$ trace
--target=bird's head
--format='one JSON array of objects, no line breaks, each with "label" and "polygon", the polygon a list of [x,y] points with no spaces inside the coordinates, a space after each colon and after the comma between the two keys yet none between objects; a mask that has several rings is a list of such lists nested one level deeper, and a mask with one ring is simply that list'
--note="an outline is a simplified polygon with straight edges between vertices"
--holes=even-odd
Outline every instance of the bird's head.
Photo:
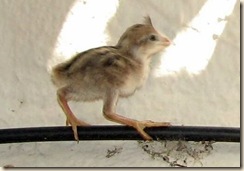
[{"label": "bird's head", "polygon": [[159,52],[171,44],[170,40],[165,36],[164,36],[157,31],[153,26],[151,20],[149,16],[146,16],[143,24],[136,24],[128,28],[123,34],[117,44],[117,48],[118,47],[123,50],[127,51],[134,56],[140,58],[141,56],[150,57],[150,56]]}]

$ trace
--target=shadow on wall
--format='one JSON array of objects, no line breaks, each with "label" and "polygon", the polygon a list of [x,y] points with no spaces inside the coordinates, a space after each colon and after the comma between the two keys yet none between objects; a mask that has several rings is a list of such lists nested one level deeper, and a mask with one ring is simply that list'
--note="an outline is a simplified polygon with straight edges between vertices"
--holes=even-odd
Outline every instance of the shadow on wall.
[{"label": "shadow on wall", "polygon": [[[55,113],[59,109],[55,97],[55,92],[46,69],[47,62],[53,55],[53,51],[59,50],[65,52],[68,46],[69,57],[75,54],[76,50],[81,52],[85,48],[91,48],[108,44],[112,45],[116,43],[121,35],[128,26],[142,21],[144,16],[149,12],[156,28],[167,35],[172,39],[196,16],[207,0],[179,0],[175,1],[169,0],[134,1],[126,0],[121,1],[111,0],[102,1],[62,0],[37,0],[33,1],[19,0],[0,1],[1,38],[5,42],[1,44],[0,56],[4,57],[0,64],[2,74],[0,78],[0,101],[3,106],[0,112],[7,114],[0,121],[2,126],[15,125],[36,125],[53,122],[47,118],[57,117],[53,114],[47,117],[47,113]],[[239,123],[239,94],[240,80],[239,76],[240,66],[239,51],[240,47],[239,43],[239,3],[237,2],[234,13],[226,18],[228,22],[223,34],[217,38],[218,44],[206,68],[198,75],[190,75],[186,72],[180,71],[173,75],[165,75],[158,77],[151,75],[145,87],[130,98],[123,100],[118,109],[121,114],[131,114],[131,118],[173,121],[179,123],[187,123],[192,122],[199,125],[203,123],[212,124],[230,125]],[[96,103],[84,108],[79,109],[76,113],[99,113],[89,118],[101,123],[100,104]],[[68,16],[75,16],[75,12],[79,14],[73,20],[72,26]],[[83,10],[78,6],[74,12],[72,9],[77,3],[84,6]],[[58,38],[64,33],[62,29],[67,31],[62,38],[68,38],[67,40]],[[33,113],[38,113],[38,120],[33,117]],[[12,123],[8,123],[10,118],[14,119]],[[202,122],[211,116],[211,120]],[[103,5],[107,8],[96,8]],[[66,22],[69,26],[65,30]],[[188,119],[194,117],[194,121]]]},{"label": "shadow on wall", "polygon": [[[124,1],[119,1],[119,5],[115,14],[109,21],[107,25],[107,32],[109,36],[109,41],[108,39],[107,44],[111,45],[116,44],[119,38],[124,31],[130,26],[136,23],[141,23],[143,20],[143,16],[150,15],[154,26],[162,33],[163,33],[173,40],[176,35],[182,28],[186,27],[186,24],[194,18],[197,14],[203,5],[207,0],[200,0],[196,1],[192,0],[179,0],[172,2],[172,0],[152,0],[148,1],[134,0],[133,1],[127,0],[122,0]],[[127,25],[123,24],[127,22]]]},{"label": "shadow on wall", "polygon": [[[74,1],[75,0],[37,0],[33,1],[21,0],[8,0],[0,2],[0,21],[1,44],[0,51],[1,61],[0,66],[2,74],[0,80],[0,84],[1,104],[5,104],[3,108],[1,108],[1,113],[5,113],[9,118],[6,117],[6,123],[4,120],[2,125],[11,124],[8,122],[10,118],[15,118],[17,121],[12,123],[21,123],[20,119],[23,119],[22,123],[28,122],[29,118],[27,112],[30,107],[38,109],[41,105],[42,111],[38,112],[42,116],[41,112],[45,113],[44,109],[52,99],[48,98],[50,94],[51,89],[47,86],[50,81],[50,77],[46,70],[46,63],[51,56],[61,27],[70,8]],[[21,110],[19,108],[19,100],[23,103]],[[42,99],[47,96],[46,100]]]},{"label": "shadow on wall", "polygon": [[[164,33],[173,40],[183,30],[192,30],[192,32],[200,32],[200,36],[194,33],[190,35],[185,36],[181,42],[183,50],[172,47],[173,53],[170,54],[164,53],[164,58],[168,57],[175,66],[180,66],[177,68],[169,68],[170,63],[165,63],[168,61],[160,60],[157,56],[154,60],[152,69],[155,70],[161,62],[166,62],[160,67],[168,73],[157,76],[151,75],[145,88],[137,93],[135,97],[130,98],[122,102],[127,104],[120,106],[122,108],[129,104],[132,106],[137,106],[138,101],[134,99],[140,99],[140,103],[145,104],[151,108],[159,110],[153,113],[149,111],[143,110],[148,116],[148,118],[157,118],[162,121],[162,112],[175,115],[167,118],[172,119],[178,123],[188,123],[189,117],[195,120],[194,124],[199,125],[216,125],[235,126],[240,124],[240,99],[239,95],[240,83],[240,58],[239,53],[240,49],[239,40],[240,31],[239,18],[239,10],[240,6],[238,1],[221,1],[220,5],[218,1],[207,0],[201,1],[191,1],[191,3],[186,3],[182,1],[177,1],[177,4],[172,5],[172,1],[158,1],[153,1],[121,1],[115,15],[109,22],[107,28],[110,37],[108,44],[115,44],[121,34],[129,25],[123,25],[127,20],[131,22],[129,26],[136,23],[140,23],[145,15],[150,15],[157,30]],[[194,20],[192,25],[187,25],[198,16],[199,20]],[[149,106],[147,101],[153,99]],[[172,72],[168,72],[167,67],[172,70]],[[127,7],[130,2],[130,8]],[[126,17],[124,12],[126,10]],[[191,51],[195,53],[188,53]],[[164,21],[159,23],[160,20]]]},{"label": "shadow on wall", "polygon": [[[108,0],[104,1],[90,0],[89,1],[83,0],[76,0],[71,9],[68,13],[65,21],[60,31],[53,54],[53,59],[48,63],[49,71],[53,65],[73,56],[75,54],[86,50],[92,48],[106,45],[107,34],[106,36],[105,31],[107,22],[110,18],[116,11],[117,3],[118,5],[118,0]],[[106,8],[99,8],[102,6],[106,6]]]}]

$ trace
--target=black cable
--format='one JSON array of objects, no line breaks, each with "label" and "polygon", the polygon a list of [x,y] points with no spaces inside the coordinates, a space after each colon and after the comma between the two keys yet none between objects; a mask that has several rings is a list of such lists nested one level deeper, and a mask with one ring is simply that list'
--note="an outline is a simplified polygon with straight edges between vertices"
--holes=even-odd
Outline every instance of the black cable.
[{"label": "black cable", "polygon": [[[163,127],[145,128],[145,131],[156,140],[158,139],[163,140],[174,140],[197,141],[203,141],[236,142],[240,142],[240,128],[220,127],[207,127],[185,126],[172,126],[168,127]],[[71,127],[62,126],[64,127],[38,127],[22,128],[0,129],[0,144],[7,143],[33,142],[52,141],[74,141],[73,133]],[[141,136],[137,132],[135,129],[127,126],[89,126],[85,127],[78,127],[78,132],[80,141],[87,140],[142,140]]]}]

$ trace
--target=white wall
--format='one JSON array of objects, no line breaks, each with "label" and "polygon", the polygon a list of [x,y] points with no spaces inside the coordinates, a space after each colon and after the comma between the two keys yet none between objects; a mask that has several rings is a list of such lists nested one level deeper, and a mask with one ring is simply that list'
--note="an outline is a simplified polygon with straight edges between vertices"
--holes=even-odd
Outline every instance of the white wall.
[{"label": "white wall", "polygon": [[[1,107],[0,128],[19,127],[30,127],[60,125],[65,125],[65,118],[56,101],[55,89],[51,82],[47,69],[49,60],[55,58],[53,54],[59,35],[67,16],[75,1],[71,0],[0,0],[0,67],[1,71],[0,84],[0,101]],[[233,13],[227,18],[227,24],[222,34],[218,38],[217,45],[205,68],[196,74],[181,70],[158,78],[152,73],[146,85],[131,98],[121,100],[118,105],[118,112],[128,117],[143,120],[147,119],[159,121],[168,121],[178,125],[199,125],[240,127],[240,121],[240,26],[239,3],[236,3]],[[162,162],[154,161],[145,155],[135,142],[102,142],[85,143],[66,142],[62,143],[49,143],[43,144],[37,143],[29,148],[24,144],[18,145],[0,145],[0,165],[13,164],[17,166],[94,166],[94,161],[100,166],[123,166],[119,159],[106,160],[104,156],[106,149],[117,143],[124,147],[125,152],[120,154],[125,159],[134,153],[138,153],[145,160],[143,166],[168,166]],[[151,0],[135,1],[123,0],[118,3],[117,12],[110,18],[105,29],[105,33],[109,38],[105,41],[110,45],[115,44],[121,34],[128,26],[142,21],[144,14],[150,14],[155,27],[173,40],[197,14],[207,1],[203,0]],[[95,102],[91,104],[71,103],[72,108],[79,118],[93,124],[113,124],[103,118],[101,112],[102,102]],[[232,153],[220,150],[216,150],[217,155],[225,152],[229,156],[229,161],[205,162],[205,166],[239,165],[239,147],[235,147]],[[156,56],[152,64],[152,72],[158,65],[162,56]],[[129,162],[124,166],[135,166],[140,163],[140,157]],[[81,23],[86,26],[90,16],[85,20],[77,21],[77,25]],[[87,40],[77,36],[78,43],[85,44]],[[186,52],[193,51],[196,47],[186,47]],[[86,0],[84,4],[84,8],[92,2]],[[30,158],[31,154],[36,154],[29,161],[22,158]],[[180,59],[180,53],[173,59]],[[200,40],[195,46],[202,45]],[[89,34],[83,30],[79,30],[84,34]],[[76,153],[72,152],[74,149],[80,151]],[[96,8],[94,5],[94,16],[96,13]],[[102,149],[98,149],[97,145],[101,145]],[[185,42],[191,42],[189,37]],[[90,156],[84,158],[84,153]],[[90,149],[81,151],[85,147]],[[40,154],[38,150],[46,152]],[[40,156],[47,154],[45,158]],[[56,163],[50,162],[55,159]],[[84,163],[78,162],[82,159]],[[20,154],[21,149],[24,153]]]}]

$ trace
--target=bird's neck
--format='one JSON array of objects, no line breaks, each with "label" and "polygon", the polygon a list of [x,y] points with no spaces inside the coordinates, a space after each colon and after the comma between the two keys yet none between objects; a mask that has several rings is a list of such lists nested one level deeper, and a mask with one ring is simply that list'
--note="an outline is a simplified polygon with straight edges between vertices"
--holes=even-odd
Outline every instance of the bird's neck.
[{"label": "bird's neck", "polygon": [[143,64],[149,64],[151,60],[150,55],[147,54],[143,52],[140,48],[141,47],[133,46],[116,46],[119,52],[124,56],[128,57],[137,61]]}]

